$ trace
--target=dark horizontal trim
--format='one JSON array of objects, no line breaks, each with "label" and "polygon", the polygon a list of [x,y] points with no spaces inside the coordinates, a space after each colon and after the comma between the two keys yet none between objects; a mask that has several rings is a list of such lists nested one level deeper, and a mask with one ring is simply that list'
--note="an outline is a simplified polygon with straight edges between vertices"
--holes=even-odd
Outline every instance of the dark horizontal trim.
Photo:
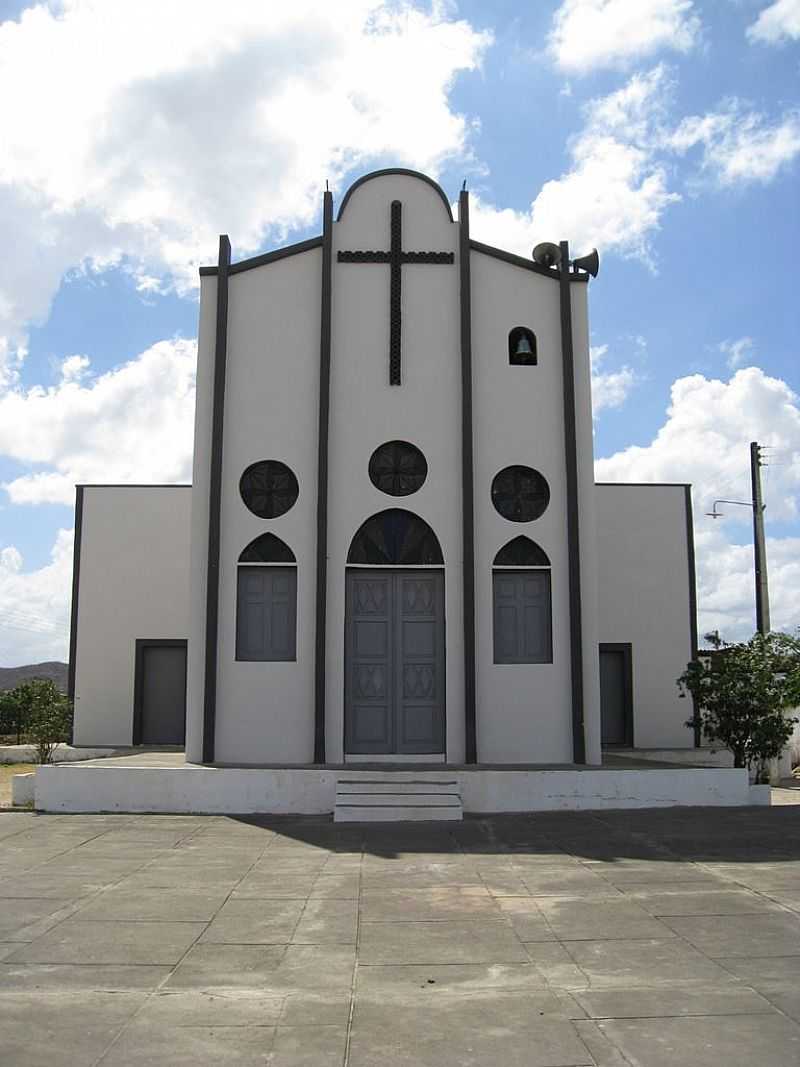
[{"label": "dark horizontal trim", "polygon": [[450,202],[440,185],[427,175],[411,169],[403,168],[387,168],[371,172],[358,178],[347,190],[341,203],[337,216],[337,222],[340,221],[352,194],[363,184],[376,178],[396,175],[412,177],[425,182],[435,190],[444,204],[450,222],[454,221]]},{"label": "dark horizontal trim", "polygon": [[691,485],[691,483],[645,482],[638,482],[634,483],[628,482],[595,482],[596,486],[640,487],[656,487],[660,488],[669,487],[684,488]]},{"label": "dark horizontal trim", "polygon": [[158,489],[162,488],[167,489],[192,489],[191,483],[77,483],[76,488],[86,489],[89,488],[137,488]]},{"label": "dark horizontal trim", "polygon": [[[324,239],[320,236],[274,250],[260,255],[231,264],[228,275],[236,274],[278,261],[287,257],[321,247]],[[200,276],[218,276],[218,266],[204,266],[199,269]]]}]

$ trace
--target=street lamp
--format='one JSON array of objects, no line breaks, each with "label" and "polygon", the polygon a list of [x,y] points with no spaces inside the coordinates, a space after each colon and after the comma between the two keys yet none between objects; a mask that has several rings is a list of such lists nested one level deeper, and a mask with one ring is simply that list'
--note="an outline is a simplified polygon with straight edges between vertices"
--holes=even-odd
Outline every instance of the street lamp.
[{"label": "street lamp", "polygon": [[757,442],[751,442],[750,449],[752,495],[751,502],[718,499],[714,501],[712,511],[705,514],[715,519],[724,515],[717,511],[717,504],[725,504],[750,507],[753,514],[756,610],[757,631],[762,634],[770,633],[770,615],[763,513],[765,509],[762,497],[760,469],[763,464],[760,455],[760,448]]}]

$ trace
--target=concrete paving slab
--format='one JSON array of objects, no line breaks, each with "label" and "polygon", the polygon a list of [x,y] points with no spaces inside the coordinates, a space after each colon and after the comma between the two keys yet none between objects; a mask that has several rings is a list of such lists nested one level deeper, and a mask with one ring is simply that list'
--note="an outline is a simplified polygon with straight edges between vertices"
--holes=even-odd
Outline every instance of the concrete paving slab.
[{"label": "concrete paving slab", "polygon": [[36,924],[60,912],[72,902],[64,899],[14,898],[2,898],[0,902],[0,941],[32,941],[33,935],[30,931]]},{"label": "concrete paving slab", "polygon": [[263,872],[249,872],[236,884],[232,894],[233,899],[245,899],[262,900],[277,899],[304,900],[311,894],[317,878],[313,875],[300,877],[284,876],[277,872],[267,874]]},{"label": "concrete paving slab", "polygon": [[326,864],[321,875],[314,881],[309,896],[313,898],[349,900],[347,899],[357,899],[359,894],[360,880],[358,870],[354,873],[334,873],[328,874],[328,865]]},{"label": "concrete paving slab", "polygon": [[[636,903],[626,899],[600,899],[593,901],[589,908],[584,901],[547,898],[539,898],[537,902],[543,917],[554,936],[563,941],[590,940],[636,940],[671,937],[673,932]],[[523,940],[539,940],[535,938],[523,938]]]},{"label": "concrete paving slab", "polygon": [[3,1062],[19,1067],[51,1067],[54,1062],[68,1063],[73,1067],[92,1067],[143,1002],[146,994],[84,991],[77,993],[63,993],[47,998],[37,994],[5,992],[0,1001],[0,1046]]},{"label": "concrete paving slab", "polygon": [[358,905],[355,900],[309,899],[304,909],[291,939],[293,944],[304,945],[347,944],[355,944],[356,940],[358,915]]},{"label": "concrete paving slab", "polygon": [[377,1063],[400,1063],[432,1067],[462,1067],[466,1063],[480,1064],[501,1063],[506,1067],[594,1067],[592,1058],[571,1022],[559,1014],[557,1001],[551,1010],[554,999],[538,994],[487,990],[460,996],[438,996],[425,1002],[418,996],[409,1001],[396,999],[390,1004],[358,999],[355,1006],[350,1049],[350,1064],[354,1067],[372,1067]]},{"label": "concrete paving slab", "polygon": [[149,1025],[138,1021],[125,1030],[99,1062],[102,1067],[142,1067],[169,1062],[170,1067],[195,1067],[208,1064],[235,1067],[263,1067],[274,1062],[269,1056],[274,1044],[275,1028],[268,1026],[199,1026]]},{"label": "concrete paving slab", "polygon": [[687,943],[678,938],[631,941],[572,941],[565,944],[570,955],[594,986],[655,986],[668,983],[689,982],[712,984],[724,984],[730,977],[726,971]]},{"label": "concrete paving slab", "polygon": [[303,912],[304,902],[291,900],[239,900],[230,900],[221,907],[218,913],[201,937],[201,943],[240,944],[288,944]]},{"label": "concrete paving slab", "polygon": [[745,889],[705,888],[697,887],[687,891],[681,882],[679,890],[668,889],[660,885],[656,888],[636,886],[626,887],[626,897],[634,901],[642,908],[653,915],[658,916],[744,915],[762,912],[766,904],[763,898]]},{"label": "concrete paving slab", "polygon": [[578,991],[573,996],[592,1019],[736,1015],[770,1013],[776,1010],[768,999],[749,988],[732,986],[720,988],[684,987],[662,987],[646,989],[632,987],[623,989]]},{"label": "concrete paving slab", "polygon": [[620,892],[611,882],[586,868],[578,867],[568,869],[535,871],[530,869],[521,871],[520,877],[532,896],[559,896],[585,898],[620,897]]},{"label": "concrete paving slab", "polygon": [[681,937],[711,958],[740,956],[750,958],[756,955],[775,955],[800,954],[800,922],[796,916],[777,911],[770,913],[750,916],[744,921],[735,916],[719,916],[715,915],[680,917],[666,917],[662,920]]},{"label": "concrete paving slab", "polygon": [[374,998],[389,998],[418,991],[466,993],[487,989],[540,991],[546,989],[546,981],[539,969],[532,963],[516,964],[380,965],[359,964],[356,979],[356,992]]},{"label": "concrete paving slab", "polygon": [[499,897],[497,903],[501,913],[510,923],[515,933],[523,942],[546,941],[556,941],[556,936],[546,919],[536,900],[531,897]]},{"label": "concrete paving slab", "polygon": [[756,1064],[760,1067],[786,1067],[800,1061],[800,1028],[791,1020],[776,1013],[750,1015],[606,1021],[600,1024],[601,1030],[621,1051],[630,1063],[641,1063],[651,1067],[673,1067],[677,1064],[690,1064],[694,1067],[711,1067]]},{"label": "concrete paving slab", "polygon": [[349,993],[355,964],[355,950],[354,946],[334,945],[317,946],[239,945],[201,943],[194,946],[185,956],[166,983],[165,989],[199,989],[254,988],[263,991],[291,992]]},{"label": "concrete paving slab", "polygon": [[235,1026],[276,1026],[281,1017],[285,998],[281,996],[271,996],[255,990],[231,990],[214,992],[163,990],[150,997],[144,1004],[137,1017],[137,1022],[158,1026],[202,1027]]},{"label": "concrete paving slab", "polygon": [[168,966],[132,965],[48,964],[8,963],[0,963],[0,990],[13,992],[38,991],[57,993],[85,990],[92,990],[112,992],[119,991],[154,990],[170,975],[172,968]]},{"label": "concrete paving slab", "polygon": [[130,891],[124,883],[119,887],[111,889],[82,904],[76,916],[82,920],[107,921],[121,920],[138,921],[208,922],[213,918],[228,897],[225,891],[210,895],[206,892],[195,892],[190,889],[164,888],[151,889],[135,888]]},{"label": "concrete paving slab", "polygon": [[6,959],[12,962],[49,963],[133,964],[175,965],[204,929],[204,923],[178,922],[88,922],[69,918],[30,944],[21,947]]},{"label": "concrete paving slab", "polygon": [[500,913],[497,905],[485,887],[479,886],[438,886],[425,889],[364,890],[361,899],[361,921],[433,921],[439,919],[465,919],[498,918]]},{"label": "concrete paving slab", "polygon": [[404,963],[409,964],[488,963],[520,963],[528,961],[527,953],[506,922],[493,920],[467,921],[447,921],[430,922],[365,922],[361,924],[359,958],[366,964]]},{"label": "concrete paving slab", "polygon": [[551,987],[571,991],[587,988],[589,982],[586,973],[580,968],[567,950],[560,942],[542,942],[524,943],[529,958],[543,978]]}]

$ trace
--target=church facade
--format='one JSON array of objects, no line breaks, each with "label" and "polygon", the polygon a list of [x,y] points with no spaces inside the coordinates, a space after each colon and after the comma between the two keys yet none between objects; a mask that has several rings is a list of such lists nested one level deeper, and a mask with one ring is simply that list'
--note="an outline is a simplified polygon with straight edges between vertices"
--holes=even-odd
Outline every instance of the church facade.
[{"label": "church facade", "polygon": [[322,236],[235,264],[222,237],[218,265],[202,269],[193,486],[78,487],[70,667],[77,745],[183,744],[189,761],[232,765],[316,765],[366,762],[513,765],[601,763],[601,745],[686,748],[694,744],[674,682],[696,647],[690,488],[594,484],[588,313],[589,274],[571,263],[565,242],[549,267],[471,239],[468,194],[462,191],[455,216],[441,187],[415,171],[389,170],[366,175],[349,188],[334,215],[333,196],[324,193]]}]

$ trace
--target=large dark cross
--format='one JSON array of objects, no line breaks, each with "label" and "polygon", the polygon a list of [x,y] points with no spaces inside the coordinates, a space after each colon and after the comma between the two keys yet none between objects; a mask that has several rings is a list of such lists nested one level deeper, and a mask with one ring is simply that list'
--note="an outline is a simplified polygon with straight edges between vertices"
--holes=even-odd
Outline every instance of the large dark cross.
[{"label": "large dark cross", "polygon": [[388,263],[390,267],[390,385],[401,385],[401,269],[403,264],[417,263],[426,264],[453,264],[455,255],[451,252],[414,252],[402,250],[401,202],[396,200],[391,203],[390,214],[390,228],[391,246],[389,251],[338,251],[338,262],[365,263]]}]

